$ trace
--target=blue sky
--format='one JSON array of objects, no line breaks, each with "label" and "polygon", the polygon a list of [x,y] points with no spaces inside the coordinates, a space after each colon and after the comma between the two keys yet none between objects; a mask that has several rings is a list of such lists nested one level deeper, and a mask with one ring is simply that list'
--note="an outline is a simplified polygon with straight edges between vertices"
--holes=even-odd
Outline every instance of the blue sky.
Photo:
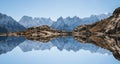
[{"label": "blue sky", "polygon": [[0,13],[6,14],[13,17],[15,20],[19,20],[21,17],[25,15],[35,17],[43,17],[55,19],[61,16],[64,17],[66,17],[71,16],[69,17],[77,16],[82,17],[80,18],[87,17],[93,14],[98,15],[104,13],[112,12],[111,13],[115,10],[114,9],[120,6],[120,0],[0,0]]}]

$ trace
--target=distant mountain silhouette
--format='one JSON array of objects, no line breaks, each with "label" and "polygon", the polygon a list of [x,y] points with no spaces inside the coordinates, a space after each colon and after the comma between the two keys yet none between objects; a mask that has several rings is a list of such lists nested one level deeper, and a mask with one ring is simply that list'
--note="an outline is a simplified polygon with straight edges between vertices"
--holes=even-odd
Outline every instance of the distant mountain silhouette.
[{"label": "distant mountain silhouette", "polygon": [[3,28],[6,29],[2,31],[4,32],[6,32],[6,30],[9,32],[13,32],[22,31],[26,29],[26,28],[17,22],[11,17],[4,14],[0,13],[0,28],[1,30],[0,31],[1,33]]}]

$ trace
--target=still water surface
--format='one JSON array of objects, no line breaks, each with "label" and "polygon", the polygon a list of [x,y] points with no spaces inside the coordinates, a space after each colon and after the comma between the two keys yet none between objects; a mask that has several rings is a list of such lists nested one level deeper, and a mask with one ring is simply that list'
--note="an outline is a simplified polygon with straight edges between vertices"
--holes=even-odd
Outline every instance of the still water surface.
[{"label": "still water surface", "polygon": [[52,40],[46,43],[43,43],[38,41],[34,41],[28,40],[22,37],[0,37],[0,63],[3,64],[120,64],[120,61],[116,60],[110,51],[106,50],[92,44],[84,44],[77,41],[74,38],[70,37],[60,37]]}]

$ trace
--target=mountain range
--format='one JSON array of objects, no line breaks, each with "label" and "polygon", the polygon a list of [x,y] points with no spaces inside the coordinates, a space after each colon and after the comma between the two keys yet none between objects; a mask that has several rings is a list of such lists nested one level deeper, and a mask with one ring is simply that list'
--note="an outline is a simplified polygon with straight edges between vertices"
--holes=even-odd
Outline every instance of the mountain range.
[{"label": "mountain range", "polygon": [[60,17],[55,21],[54,21],[49,18],[35,18],[37,17],[33,18],[28,16],[23,16],[19,21],[20,24],[27,28],[33,27],[37,27],[42,25],[46,25],[50,26],[55,29],[62,30],[71,31],[76,27],[83,24],[90,24],[98,21],[102,19],[104,19],[112,15],[110,14],[112,13],[108,13],[108,14],[92,15],[89,17],[84,18],[80,18],[76,16],[72,17],[73,18],[69,17],[66,18]]},{"label": "mountain range", "polygon": [[36,18],[38,17],[33,18],[28,16],[23,16],[19,21],[20,24],[27,28],[38,26],[44,25],[48,25],[48,26],[52,25],[53,21],[49,18]]},{"label": "mountain range", "polygon": [[47,25],[52,27],[53,29],[62,30],[71,31],[76,27],[82,24],[90,24],[96,22],[100,20],[108,17],[111,16],[111,13],[105,14],[96,15],[92,15],[89,17],[84,18],[80,18],[76,16],[75,16],[71,18],[72,17],[63,18],[61,17],[59,18],[55,21],[54,21],[49,18],[39,18],[37,17],[33,18],[28,16],[24,16],[18,21],[15,20],[11,17],[4,14],[0,13],[0,30],[1,28],[0,32],[11,32],[22,31],[26,29],[26,28],[35,27],[43,25]]},{"label": "mountain range", "polygon": [[51,27],[55,29],[62,30],[71,31],[75,28],[80,25],[87,24],[91,24],[98,21],[106,18],[112,15],[110,14],[112,13],[108,13],[108,14],[94,15],[90,15],[92,16],[84,18],[80,18],[76,16],[75,15],[72,19],[71,17],[63,18],[61,17],[57,19],[57,21],[52,24]]}]

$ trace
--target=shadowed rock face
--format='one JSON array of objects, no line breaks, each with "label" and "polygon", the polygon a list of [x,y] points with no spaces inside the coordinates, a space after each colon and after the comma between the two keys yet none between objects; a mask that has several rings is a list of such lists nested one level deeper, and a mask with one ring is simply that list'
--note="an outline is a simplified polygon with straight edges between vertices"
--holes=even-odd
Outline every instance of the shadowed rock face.
[{"label": "shadowed rock face", "polygon": [[47,42],[57,37],[62,36],[72,36],[77,40],[82,43],[90,43],[106,49],[112,52],[115,58],[119,60],[120,60],[120,7],[116,9],[115,10],[112,15],[111,17],[110,15],[110,17],[97,22],[90,25],[83,25],[79,26],[76,28],[71,32],[61,31],[53,29],[48,26],[44,25],[45,26],[36,27],[28,28],[27,30],[20,32],[14,32],[5,34],[3,35],[12,36],[22,36],[28,39],[33,40],[44,42]]}]

